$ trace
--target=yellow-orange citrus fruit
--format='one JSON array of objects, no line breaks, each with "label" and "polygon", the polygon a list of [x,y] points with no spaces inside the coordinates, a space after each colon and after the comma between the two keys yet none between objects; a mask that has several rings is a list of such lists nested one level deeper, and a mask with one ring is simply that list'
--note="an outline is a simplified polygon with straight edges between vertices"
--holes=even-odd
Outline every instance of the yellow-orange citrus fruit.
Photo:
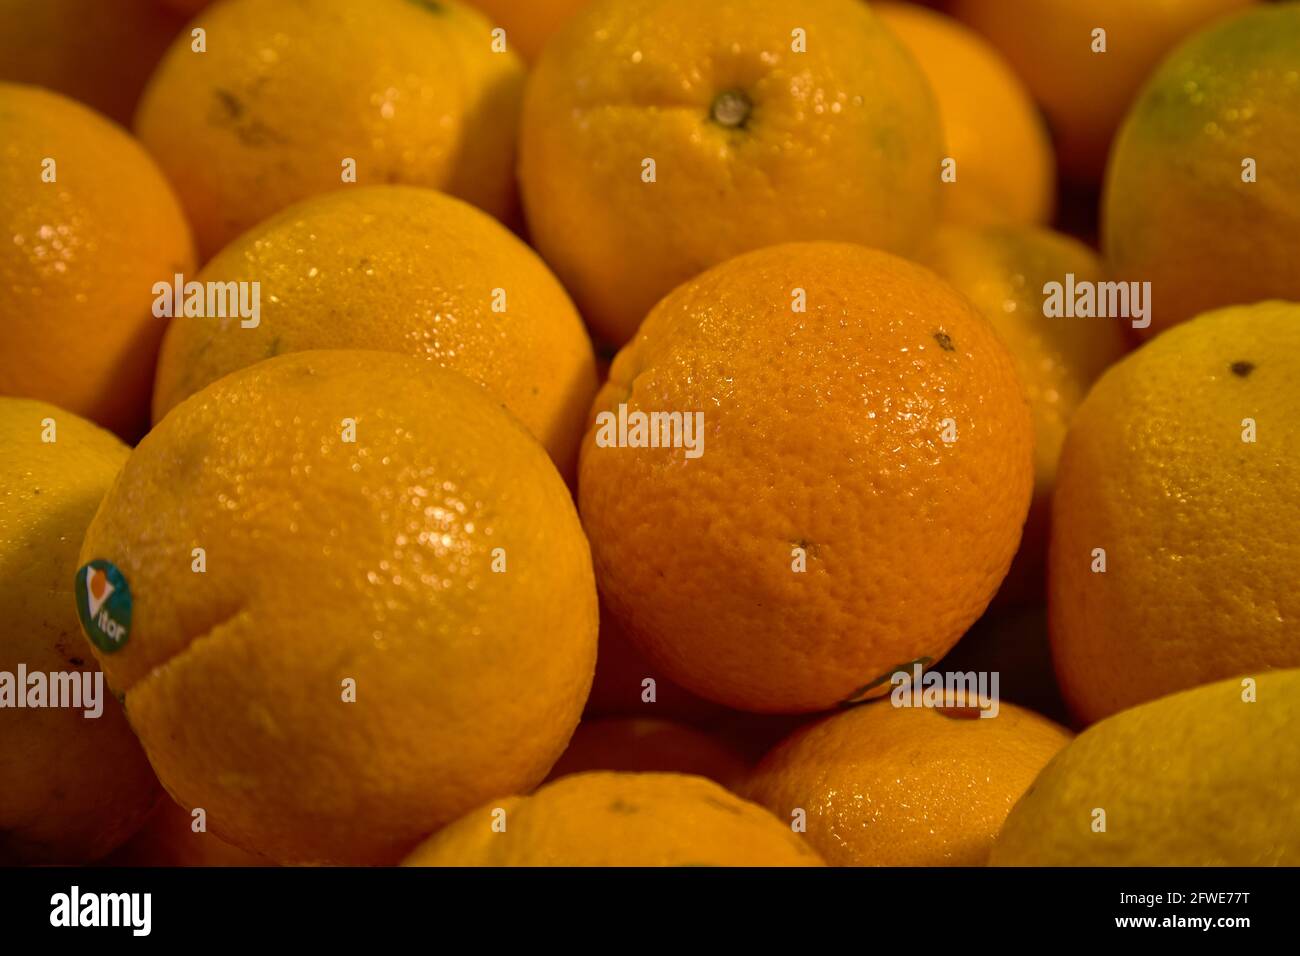
[{"label": "yellow-orange citrus fruit", "polygon": [[183,18],[160,7],[155,0],[113,0],[109,2],[88,2],[84,0],[0,0],[0,81],[34,85],[58,92],[88,105],[125,126],[130,124],[139,96],[156,64],[184,24]]},{"label": "yellow-orange citrus fruit", "polygon": [[1009,815],[992,851],[991,865],[1062,866],[1300,866],[1300,820],[1294,812],[1300,790],[1300,669],[1237,676],[1162,698],[1116,714],[1083,732],[1049,763]]},{"label": "yellow-orange citrus fruit", "polygon": [[495,24],[506,30],[509,47],[517,52],[528,62],[536,60],[546,42],[562,23],[590,0],[501,0],[468,0],[472,5],[484,11]]},{"label": "yellow-orange citrus fruit", "polygon": [[[1006,56],[1044,110],[1055,140],[1062,175],[1079,182],[1100,182],[1112,139],[1142,83],[1163,57],[1183,37],[1226,12],[1250,6],[1258,0],[1008,0],[953,0],[950,12],[986,36]],[[1104,52],[1099,52],[1103,39],[1095,30],[1104,30]]]},{"label": "yellow-orange citrus fruit", "polygon": [[[1010,810],[1044,766],[1071,738],[1065,729],[1032,712],[1001,701],[993,718],[978,717],[968,705],[972,697],[957,695],[955,709],[895,707],[887,699],[847,710],[802,729],[777,746],[755,769],[742,792],[786,820],[799,810],[806,812],[806,838],[831,866],[976,866],[985,864],[995,837]],[[921,691],[904,686],[899,692]]]},{"label": "yellow-orange citrus fruit", "polygon": [[895,2],[871,4],[873,10],[916,58],[936,94],[948,157],[955,162],[956,181],[944,181],[943,192],[945,218],[950,221],[976,224],[991,223],[1043,224],[1051,218],[1054,201],[1055,171],[1051,140],[1031,97],[1002,55],[977,33],[943,14],[913,5]]},{"label": "yellow-orange citrus fruit", "polygon": [[1248,671],[1300,666],[1300,445],[1300,304],[1263,303],[1209,312],[1149,342],[1104,374],[1077,412],[1068,434],[1057,475],[1049,566],[1050,620],[1054,658],[1063,692],[1075,715],[1085,723],[1171,692]]},{"label": "yellow-orange citrus fruit", "polygon": [[544,778],[576,726],[594,669],[597,605],[588,549],[566,487],[539,444],[469,380],[416,358],[383,352],[301,352],[273,358],[223,378],[173,409],[134,451],[86,534],[81,560],[109,561],[128,586],[134,609],[125,640],[92,635],[108,682],[125,697],[127,714],[160,778],[178,803],[205,809],[210,833],[279,862],[395,863],[428,833],[496,793],[527,790]]},{"label": "yellow-orange citrus fruit", "polygon": [[181,866],[232,867],[267,866],[270,861],[232,846],[204,829],[195,829],[202,817],[196,817],[194,810],[183,808],[170,799],[163,799],[144,826],[130,840],[103,860],[105,866],[139,867]]},{"label": "yellow-orange citrus fruit", "polygon": [[708,779],[680,774],[592,772],[564,777],[545,786],[531,796],[510,796],[485,804],[431,837],[404,862],[409,866],[817,866],[822,862],[802,839],[764,809],[739,798]]},{"label": "yellow-orange citrus fruit", "polygon": [[472,206],[430,190],[397,186],[359,187],[309,199],[277,214],[228,245],[196,276],[199,283],[259,282],[260,310],[256,325],[239,317],[180,318],[171,325],[160,356],[154,400],[155,420],[191,393],[230,372],[276,354],[312,349],[360,348],[403,352],[429,359],[467,376],[489,390],[531,430],[563,471],[572,471],[590,403],[597,387],[591,342],[568,296],[538,257],[503,226]]},{"label": "yellow-orange citrus fruit", "polygon": [[998,595],[1003,602],[1043,601],[1051,497],[1059,457],[1069,421],[1095,379],[1126,352],[1126,337],[1119,319],[1047,316],[1045,287],[1056,282],[1064,292],[1067,282],[1097,284],[1106,280],[1101,262],[1093,251],[1072,238],[1044,229],[1011,226],[947,227],[939,229],[923,261],[970,299],[995,328],[1012,353],[1028,394],[1035,430],[1035,471],[1034,496],[1017,557]]},{"label": "yellow-orange citrus fruit", "polygon": [[25,399],[0,398],[0,576],[0,618],[5,622],[0,645],[0,863],[78,864],[99,858],[127,839],[144,821],[162,792],[119,706],[103,680],[78,626],[72,588],[81,536],[129,451],[116,438],[74,415],[44,403]]},{"label": "yellow-orange citrus fruit", "polygon": [[[1011,358],[987,320],[932,272],[890,254],[844,243],[801,243],[760,249],[714,268],[666,296],[615,360],[609,382],[599,391],[580,456],[579,497],[603,598],[632,640],[673,679],[700,695],[740,709],[773,712],[816,711],[854,697],[902,662],[942,656],[984,609],[1008,569],[1029,504],[1032,482],[1032,431],[1028,407]],[[650,414],[657,447],[648,447]]]},{"label": "yellow-orange citrus fruit", "polygon": [[365,4],[347,0],[228,0],[203,11],[193,25],[206,31],[206,52],[197,53],[187,32],[168,51],[145,92],[135,123],[139,135],[174,184],[194,228],[204,261],[237,235],[295,201],[354,182],[360,184],[400,183],[433,187],[464,199],[503,219],[514,211],[514,147],[524,68],[514,53],[493,53],[490,23],[478,13],[451,0],[369,0]]},{"label": "yellow-orange citrus fruit", "polygon": [[745,251],[781,242],[820,239],[854,241],[908,254],[920,244],[938,215],[941,137],[934,98],[920,69],[883,24],[858,0],[809,0],[794,6],[779,0],[699,2],[695,0],[596,0],[572,17],[549,42],[528,83],[520,141],[520,183],[532,239],[565,284],[596,333],[617,345],[628,341],[655,301],[702,270]]},{"label": "yellow-orange citrus fruit", "polygon": [[1103,212],[1103,243],[1110,271],[1119,280],[1150,283],[1153,311],[1148,336],[1209,309],[1276,298],[1300,301],[1300,277],[1295,254],[1300,238],[1300,5],[1290,3],[1241,13],[1197,34],[1172,53],[1146,85],[1117,139],[1107,178]]},{"label": "yellow-orange citrus fruit", "polygon": [[567,748],[551,770],[549,780],[586,771],[669,772],[702,776],[726,786],[738,782],[745,769],[745,763],[739,754],[716,737],[687,725],[662,719],[614,717],[582,720]]},{"label": "yellow-orange citrus fruit", "polygon": [[73,100],[33,87],[0,83],[0,299],[0,393],[46,400],[132,438],[145,429],[154,361],[165,323],[151,314],[152,284],[192,267],[193,252],[186,222],[165,180],[141,147],[118,127]]}]

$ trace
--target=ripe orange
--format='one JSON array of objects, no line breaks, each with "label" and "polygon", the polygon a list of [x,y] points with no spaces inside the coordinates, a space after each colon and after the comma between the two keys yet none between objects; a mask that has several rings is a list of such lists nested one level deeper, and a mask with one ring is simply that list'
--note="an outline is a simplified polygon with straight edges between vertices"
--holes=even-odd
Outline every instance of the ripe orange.
[{"label": "ripe orange", "polygon": [[425,361],[393,353],[338,351],[283,355],[230,374],[179,405],[137,446],[86,534],[81,561],[111,561],[128,583],[134,609],[126,641],[96,646],[97,655],[159,777],[178,803],[206,810],[208,830],[237,847],[283,862],[393,863],[433,830],[495,794],[524,791],[539,783],[567,744],[589,689],[596,648],[597,602],[587,545],[567,489],[539,444],[473,382]]},{"label": "ripe orange", "polygon": [[154,403],[155,421],[189,395],[222,376],[271,355],[309,349],[354,348],[389,350],[425,357],[477,381],[514,413],[544,445],[561,471],[572,473],[588,407],[597,388],[593,352],[583,324],[563,288],[532,251],[495,220],[469,205],[430,190],[395,186],[356,188],[312,198],[279,213],[231,243],[199,272],[198,282],[259,282],[262,290],[260,324],[250,328],[234,318],[185,318],[172,322],[160,356]]},{"label": "ripe orange", "polygon": [[1253,9],[1208,28],[1177,48],[1148,82],[1118,137],[1108,173],[1103,212],[1104,250],[1115,279],[1150,283],[1154,309],[1148,336],[1209,309],[1270,299],[1300,300],[1300,276],[1294,251],[1300,247],[1300,4]]},{"label": "ripe orange", "polygon": [[593,772],[568,776],[544,786],[531,796],[507,796],[480,807],[428,839],[403,864],[409,866],[821,866],[821,861],[802,839],[763,809],[740,798],[705,778],[678,774]]},{"label": "ripe orange", "polygon": [[580,723],[566,749],[552,769],[548,779],[594,770],[634,772],[668,772],[703,776],[725,786],[738,782],[745,769],[745,763],[739,754],[716,737],[684,724],[653,718],[615,718],[585,719]]},{"label": "ripe orange", "polygon": [[1042,224],[1051,218],[1055,192],[1055,169],[1051,141],[1031,97],[1002,55],[978,34],[943,14],[907,3],[873,3],[871,7],[915,57],[936,94],[948,157],[956,161],[956,181],[943,183],[945,218],[952,222]]},{"label": "ripe orange", "polygon": [[[157,780],[106,681],[99,677],[98,697],[94,700],[97,666],[79,630],[72,589],[79,544],[101,500],[129,452],[114,436],[61,409],[29,399],[0,398],[0,566],[5,580],[0,590],[0,673],[5,674],[0,719],[0,864],[82,864],[96,859],[118,846],[140,827],[161,795]],[[56,683],[68,688],[83,707],[16,707],[18,697],[49,705]],[[28,680],[38,674],[47,691],[37,699],[19,675],[25,665]],[[73,692],[66,678],[77,681]]]},{"label": "ripe orange", "polygon": [[736,254],[775,243],[813,239],[854,241],[908,254],[925,238],[938,213],[941,140],[936,105],[923,74],[892,34],[858,0],[758,0],[700,3],[695,0],[596,0],[573,16],[550,41],[529,80],[521,128],[520,183],[533,242],[569,289],[596,334],[618,345],[628,341],[653,304],[678,284]]},{"label": "ripe orange", "polygon": [[207,52],[195,53],[188,32],[171,47],[149,84],[136,117],[136,131],[175,186],[195,231],[202,260],[208,259],[233,238],[294,201],[343,186],[346,160],[354,160],[356,184],[400,183],[433,187],[464,199],[503,219],[514,211],[514,144],[524,68],[514,53],[493,53],[489,23],[478,13],[451,0],[428,3],[409,0],[296,0],[228,0],[204,10],[192,24],[207,31]]},{"label": "ripe orange", "polygon": [[[764,712],[813,712],[849,699],[905,661],[940,657],[981,613],[1008,569],[1028,506],[1032,482],[1032,423],[1012,359],[990,326],[966,300],[926,269],[885,253],[848,244],[808,243],[770,247],[718,265],[665,298],[615,360],[610,379],[598,395],[580,457],[579,501],[607,607],[651,660],[687,689],[730,706]],[[693,423],[695,448],[601,446],[621,436],[601,423],[621,410],[630,415],[680,413],[679,424]]]},{"label": "ripe orange", "polygon": [[[1064,176],[1082,182],[1100,182],[1113,136],[1140,87],[1162,57],[1184,37],[1225,12],[1253,5],[1258,0],[952,0],[951,12],[980,32],[1004,53],[1045,111],[1056,142],[1058,160]],[[1093,53],[1093,30],[1106,30],[1106,53]]]},{"label": "ripe orange", "polygon": [[1048,230],[1026,227],[992,226],[988,227],[946,227],[938,231],[923,261],[970,299],[994,327],[1013,354],[1022,380],[1026,385],[1035,429],[1035,469],[1034,496],[1017,557],[998,595],[1001,603],[1042,602],[1045,598],[1045,571],[1051,500],[1060,453],[1069,421],[1095,379],[1126,352],[1126,335],[1119,319],[1048,316],[1044,314],[1045,286],[1053,282],[1064,285],[1069,274],[1078,282],[1105,282],[1104,269],[1096,254],[1077,240]]},{"label": "ripe orange", "polygon": [[193,265],[191,239],[179,206],[160,172],[140,146],[120,129],[91,110],[57,94],[27,86],[0,84],[0,253],[0,393],[46,400],[133,439],[144,430],[155,356],[165,323],[151,314],[153,284]]},{"label": "ripe orange", "polygon": [[1085,724],[1168,693],[1241,673],[1300,665],[1300,446],[1300,304],[1264,303],[1209,312],[1152,340],[1105,373],[1074,416],[1062,455],[1055,494],[1049,571],[1051,636],[1056,667],[1067,703]]},{"label": "ripe orange", "polygon": [[87,104],[122,125],[129,125],[140,95],[154,67],[184,24],[184,18],[161,7],[156,0],[113,0],[109,2],[88,2],[84,0],[0,0],[0,81],[39,86]]},{"label": "ripe orange", "polygon": [[468,0],[472,5],[482,10],[498,25],[506,30],[510,48],[519,53],[526,62],[534,62],[546,42],[565,20],[591,0],[493,0]]},{"label": "ripe orange", "polygon": [[979,718],[961,710],[901,708],[882,700],[829,717],[800,730],[776,747],[753,772],[742,792],[785,820],[802,810],[806,815],[806,837],[830,865],[919,866],[983,866],[1004,819],[1050,759],[1072,739],[1068,731],[1030,711],[1001,701],[996,718]]}]

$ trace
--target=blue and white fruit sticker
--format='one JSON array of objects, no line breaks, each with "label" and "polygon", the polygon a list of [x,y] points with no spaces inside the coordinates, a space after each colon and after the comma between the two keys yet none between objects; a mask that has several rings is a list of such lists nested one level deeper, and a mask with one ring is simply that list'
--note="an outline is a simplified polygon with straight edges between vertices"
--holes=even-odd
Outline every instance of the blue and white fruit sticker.
[{"label": "blue and white fruit sticker", "polygon": [[132,599],[127,581],[117,567],[107,560],[95,559],[78,569],[74,585],[78,613],[84,631],[95,646],[105,653],[118,652],[129,638],[132,612]]}]

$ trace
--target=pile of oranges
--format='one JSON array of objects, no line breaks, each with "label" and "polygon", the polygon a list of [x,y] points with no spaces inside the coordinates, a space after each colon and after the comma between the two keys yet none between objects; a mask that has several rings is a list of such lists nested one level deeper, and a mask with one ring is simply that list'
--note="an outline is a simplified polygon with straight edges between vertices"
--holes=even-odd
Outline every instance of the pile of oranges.
[{"label": "pile of oranges", "polygon": [[0,862],[132,865],[1297,865],[1300,855],[1300,271],[1300,3],[1244,0],[953,0],[923,4],[856,0],[120,0],[0,0],[0,833]]}]

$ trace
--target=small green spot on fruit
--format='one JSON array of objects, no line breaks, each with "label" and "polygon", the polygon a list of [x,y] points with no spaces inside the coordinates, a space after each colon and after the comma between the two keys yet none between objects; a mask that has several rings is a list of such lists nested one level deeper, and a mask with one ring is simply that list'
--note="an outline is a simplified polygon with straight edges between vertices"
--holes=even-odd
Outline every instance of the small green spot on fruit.
[{"label": "small green spot on fruit", "polygon": [[936,331],[933,336],[935,340],[944,351],[955,351],[955,347],[949,335],[942,331]]},{"label": "small green spot on fruit", "polygon": [[437,0],[409,0],[414,4],[430,12],[440,14],[445,12],[445,5]]},{"label": "small green spot on fruit", "polygon": [[1249,376],[1255,370],[1255,365],[1247,361],[1237,361],[1230,364],[1230,369],[1234,375],[1244,378]]},{"label": "small green spot on fruit", "polygon": [[711,106],[710,117],[715,123],[730,129],[744,129],[753,111],[753,104],[747,94],[739,90],[727,90],[717,95]]}]

